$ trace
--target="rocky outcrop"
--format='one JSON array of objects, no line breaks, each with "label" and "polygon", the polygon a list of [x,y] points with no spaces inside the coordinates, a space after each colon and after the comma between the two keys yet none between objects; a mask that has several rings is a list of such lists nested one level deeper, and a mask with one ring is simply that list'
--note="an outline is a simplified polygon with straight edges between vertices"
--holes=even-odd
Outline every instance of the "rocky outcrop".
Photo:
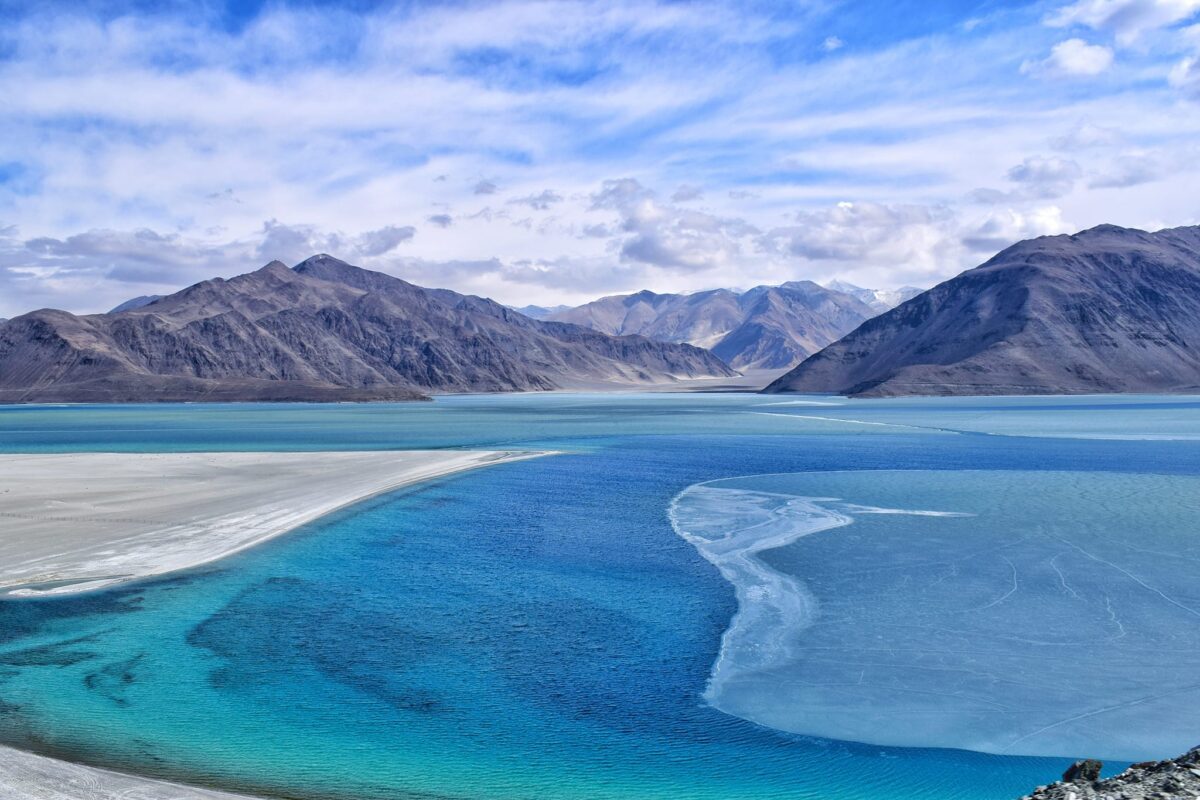
[{"label": "rocky outcrop", "polygon": [[1152,233],[1108,225],[1071,235],[1043,237],[1014,245],[982,265],[941,284],[871,320],[810,358],[766,388],[768,392],[830,393],[861,396],[1043,394],[1141,392],[1193,392],[1200,388],[1200,227],[1179,228]]},{"label": "rocky outcrop", "polygon": [[1025,796],[1022,800],[1193,800],[1200,798],[1200,747],[1176,759],[1135,764],[1123,772],[1111,778],[1099,780],[1101,762],[1090,760],[1077,762],[1064,773],[1063,780],[1047,786],[1038,787],[1033,793]]},{"label": "rocky outcrop", "polygon": [[736,373],[712,354],[688,345],[657,342],[641,337],[612,337],[579,326],[535,321],[489,300],[418,287],[386,274],[364,270],[322,254],[291,268],[277,262],[236,278],[208,280],[146,305],[116,313],[82,316],[44,308],[0,325],[0,402],[266,401],[351,401],[419,399],[432,392],[494,392],[662,383],[680,379],[731,376]]}]

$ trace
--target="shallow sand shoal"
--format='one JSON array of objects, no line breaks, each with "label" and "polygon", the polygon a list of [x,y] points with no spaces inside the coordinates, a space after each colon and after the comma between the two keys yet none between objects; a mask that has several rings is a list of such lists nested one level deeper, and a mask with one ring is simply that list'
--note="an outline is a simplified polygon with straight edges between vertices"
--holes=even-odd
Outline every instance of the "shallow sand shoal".
[{"label": "shallow sand shoal", "polygon": [[92,453],[20,455],[0,454],[0,595],[30,596],[84,591],[204,564],[270,539],[347,505],[402,486],[477,467],[540,456],[536,451],[425,451],[265,453]]}]

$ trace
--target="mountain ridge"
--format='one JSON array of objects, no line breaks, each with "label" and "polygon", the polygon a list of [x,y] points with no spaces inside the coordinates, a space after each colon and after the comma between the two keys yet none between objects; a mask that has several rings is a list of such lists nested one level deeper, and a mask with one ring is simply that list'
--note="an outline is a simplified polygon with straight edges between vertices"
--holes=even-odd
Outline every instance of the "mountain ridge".
[{"label": "mountain ridge", "polygon": [[47,308],[16,317],[0,327],[0,402],[109,402],[207,400],[409,400],[440,392],[548,390],[615,384],[632,386],[697,377],[728,377],[736,374],[712,354],[690,346],[665,344],[640,337],[610,337],[578,326],[538,322],[484,298],[419,287],[392,276],[362,269],[321,253],[291,268],[276,260],[251,273],[203,281],[141,307],[116,313],[79,316]]},{"label": "mountain ridge", "polygon": [[785,369],[856,327],[875,312],[855,297],[824,288],[810,281],[795,281],[776,286],[758,286],[740,293],[729,289],[716,289],[687,294],[662,294],[645,290],[631,294],[608,296],[554,315],[550,319],[575,323],[614,335],[636,334],[667,342],[685,342],[708,349],[736,369]]},{"label": "mountain ridge", "polygon": [[1079,233],[1040,237],[1015,244],[985,262],[868,321],[769,385],[764,391],[826,393],[861,396],[1136,392],[1185,392],[1200,389],[1200,225],[1152,232],[1103,224]]}]

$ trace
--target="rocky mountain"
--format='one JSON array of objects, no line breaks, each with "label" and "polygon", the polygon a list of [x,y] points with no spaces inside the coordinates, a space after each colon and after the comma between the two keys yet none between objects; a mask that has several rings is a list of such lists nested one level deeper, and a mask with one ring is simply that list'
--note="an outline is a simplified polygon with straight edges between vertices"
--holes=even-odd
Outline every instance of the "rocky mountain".
[{"label": "rocky mountain", "polygon": [[866,289],[838,280],[834,280],[825,284],[826,288],[853,296],[870,307],[876,314],[883,313],[918,295],[925,290],[915,287],[907,286],[896,289]]},{"label": "rocky mountain", "polygon": [[981,265],[935,287],[868,322],[810,358],[766,388],[768,392],[816,392],[867,396],[1132,392],[1182,392],[1200,389],[1200,227],[1176,228],[1155,233],[1106,225],[1072,235],[1043,237],[1018,243]]},{"label": "rocky mountain", "polygon": [[108,313],[119,313],[125,311],[134,310],[148,305],[162,299],[163,295],[145,295],[129,299],[110,310]]},{"label": "rocky mountain", "polygon": [[869,307],[855,298],[808,281],[797,281],[775,286],[760,286],[741,293],[723,288],[691,294],[658,294],[644,290],[635,294],[611,296],[553,315],[552,319],[578,324],[612,335],[636,334],[667,342],[684,342],[708,349],[736,369],[785,369],[856,327],[874,314]]},{"label": "rocky mountain", "polygon": [[117,313],[81,316],[41,309],[0,325],[0,402],[97,402],[217,400],[414,400],[429,392],[508,391],[647,384],[685,378],[734,376],[734,372],[712,354],[689,345],[664,343],[637,336],[609,336],[583,327],[557,322],[538,322],[487,299],[422,288],[385,274],[358,268],[321,254],[290,269],[279,261],[236,278],[208,280],[142,307]]},{"label": "rocky mountain", "polygon": [[545,320],[558,313],[568,310],[571,306],[561,305],[547,307],[534,305],[528,305],[521,307],[514,307],[514,310],[530,318],[540,320]]}]

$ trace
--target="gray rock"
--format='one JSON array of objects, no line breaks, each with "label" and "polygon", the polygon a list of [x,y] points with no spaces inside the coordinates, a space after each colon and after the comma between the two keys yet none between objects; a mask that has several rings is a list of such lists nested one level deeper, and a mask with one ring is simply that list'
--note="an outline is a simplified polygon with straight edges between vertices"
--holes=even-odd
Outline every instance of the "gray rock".
[{"label": "gray rock", "polygon": [[1063,782],[1074,782],[1078,781],[1089,782],[1094,782],[1098,780],[1103,766],[1102,762],[1092,759],[1078,761],[1071,765],[1064,773],[1062,778]]},{"label": "gray rock", "polygon": [[1120,774],[1109,779],[1099,780],[1100,762],[1091,760],[1077,762],[1063,774],[1063,781],[1040,787],[1022,800],[1197,800],[1200,796],[1200,749],[1194,749],[1188,753],[1176,759],[1135,764]]}]

